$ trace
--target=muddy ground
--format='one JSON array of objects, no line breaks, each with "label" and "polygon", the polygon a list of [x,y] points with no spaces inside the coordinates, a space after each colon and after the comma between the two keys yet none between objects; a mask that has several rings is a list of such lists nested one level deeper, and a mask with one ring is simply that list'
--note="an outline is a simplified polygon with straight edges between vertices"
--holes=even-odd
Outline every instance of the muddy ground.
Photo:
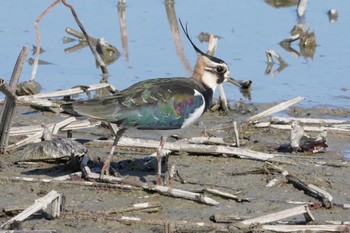
[{"label": "muddy ground", "polygon": [[[13,225],[11,229],[54,230],[61,232],[164,232],[164,225],[160,224],[175,221],[204,222],[214,224],[210,219],[214,214],[234,215],[243,219],[264,215],[296,206],[296,204],[288,204],[287,201],[314,202],[318,200],[297,189],[287,182],[282,182],[268,189],[265,185],[278,174],[266,171],[264,162],[221,155],[195,155],[182,152],[171,153],[168,163],[175,164],[179,174],[187,182],[183,184],[177,176],[171,187],[197,192],[209,187],[237,195],[242,198],[249,198],[250,202],[238,202],[206,193],[206,195],[221,203],[217,206],[210,206],[192,201],[139,190],[127,190],[104,187],[89,187],[76,184],[58,183],[38,183],[11,181],[8,177],[18,176],[23,177],[52,178],[72,172],[69,166],[60,164],[18,165],[14,164],[19,152],[1,155],[0,162],[1,191],[0,196],[0,205],[1,209],[12,207],[25,208],[32,204],[34,200],[54,189],[66,197],[61,218],[51,220],[39,213],[17,225]],[[317,154],[303,153],[283,153],[276,150],[280,145],[288,143],[290,132],[268,128],[257,129],[250,125],[242,127],[243,121],[251,116],[275,104],[252,105],[236,104],[232,111],[226,115],[219,112],[207,112],[197,124],[192,126],[185,132],[184,137],[201,136],[205,132],[210,135],[225,137],[225,141],[234,141],[232,128],[218,130],[231,125],[233,120],[237,120],[240,126],[240,137],[243,148],[270,153],[278,153],[292,160],[296,164],[277,164],[304,181],[321,187],[333,196],[335,205],[330,209],[322,208],[311,210],[317,223],[328,221],[350,221],[350,209],[345,209],[339,206],[350,202],[349,160],[344,157],[343,151],[349,148],[350,135],[329,133],[327,139],[328,147],[326,152]],[[130,159],[140,159],[153,151],[131,148],[119,148],[120,155],[113,157],[113,164],[122,175],[127,175],[129,180],[153,183],[156,177],[155,170],[143,171],[138,168],[118,166],[120,161],[133,161]],[[37,112],[27,107],[19,107],[15,113],[14,126],[56,122],[68,116]],[[293,106],[282,114],[291,116],[317,118],[345,118],[349,116],[349,110],[324,108],[307,109]],[[133,203],[154,202],[159,203],[161,207],[159,211],[147,213],[139,211],[106,215],[106,213],[120,210],[130,207]],[[110,130],[101,127],[82,133],[73,132],[73,137],[80,137],[94,139],[102,137],[111,137]],[[124,224],[115,220],[123,215],[158,221],[158,224]],[[111,147],[98,147],[87,144],[92,161],[105,158]],[[0,212],[0,221],[3,223],[12,217]],[[287,219],[292,222],[305,220],[302,215]],[[178,225],[178,232],[186,230]],[[19,138],[11,138],[11,143]],[[77,177],[76,181],[84,181]]]}]

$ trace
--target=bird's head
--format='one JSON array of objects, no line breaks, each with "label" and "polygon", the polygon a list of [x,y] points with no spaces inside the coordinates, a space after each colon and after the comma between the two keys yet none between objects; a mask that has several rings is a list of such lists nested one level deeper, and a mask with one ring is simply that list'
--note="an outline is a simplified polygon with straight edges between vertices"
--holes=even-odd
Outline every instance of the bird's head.
[{"label": "bird's head", "polygon": [[194,69],[192,77],[200,81],[212,89],[215,90],[218,85],[224,82],[229,82],[241,88],[241,84],[231,77],[228,65],[222,60],[214,56],[209,55],[201,51],[193,42],[190,37],[188,32],[187,25],[184,27],[180,19],[179,21],[181,26],[186,36],[190,42],[197,53],[198,59]]}]

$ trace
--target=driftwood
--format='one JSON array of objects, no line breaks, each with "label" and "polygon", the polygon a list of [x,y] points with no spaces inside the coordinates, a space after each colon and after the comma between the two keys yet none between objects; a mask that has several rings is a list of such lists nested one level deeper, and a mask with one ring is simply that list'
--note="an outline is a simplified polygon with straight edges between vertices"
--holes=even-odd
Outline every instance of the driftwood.
[{"label": "driftwood", "polygon": [[254,218],[241,221],[240,224],[245,225],[257,224],[261,224],[273,222],[290,217],[291,217],[302,214],[305,216],[306,221],[310,221],[314,219],[307,205],[303,205],[299,206],[288,209],[270,214],[259,217]]},{"label": "driftwood", "polygon": [[350,228],[350,226],[345,224],[339,224],[335,225],[263,225],[262,224],[261,229],[275,232],[348,232]]},{"label": "driftwood", "polygon": [[23,182],[44,183],[57,183],[70,185],[85,186],[92,187],[109,188],[113,189],[130,190],[139,190],[142,188],[127,184],[107,183],[105,183],[93,181],[85,181],[83,180],[75,181],[76,177],[81,177],[83,173],[79,172],[53,178],[44,178],[22,177],[0,177],[0,181],[1,180],[5,182]]},{"label": "driftwood", "polygon": [[271,117],[271,122],[274,123],[291,123],[294,121],[298,121],[302,123],[311,124],[339,124],[348,123],[350,122],[345,120],[329,119],[323,119],[309,118],[305,118],[287,117]]},{"label": "driftwood", "polygon": [[28,47],[23,47],[17,59],[15,66],[13,70],[12,75],[9,86],[5,85],[4,79],[0,81],[1,91],[3,91],[6,96],[4,106],[2,110],[2,114],[0,122],[0,154],[4,154],[7,149],[8,142],[9,136],[9,131],[11,127],[14,110],[16,104],[15,89],[18,83],[20,75],[22,71],[23,64],[28,53]]},{"label": "driftwood", "polygon": [[[327,132],[339,133],[348,134],[350,133],[350,130],[348,125],[344,126],[338,125],[339,126],[333,125],[332,127],[322,126],[305,126],[303,127],[305,131],[310,132],[323,132],[321,131],[327,130]],[[261,122],[254,125],[255,127],[262,128],[269,127],[282,130],[291,130],[291,125],[272,124],[269,122]]]},{"label": "driftwood", "polygon": [[143,218],[134,216],[120,216],[116,217],[108,215],[102,213],[96,214],[84,212],[82,213],[75,211],[73,215],[69,213],[64,213],[63,219],[70,219],[74,220],[79,219],[88,220],[92,220],[96,221],[96,219],[100,219],[106,221],[113,221],[129,225],[132,224],[139,224],[160,226],[164,228],[164,232],[168,233],[175,232],[228,232],[230,227],[229,225],[225,224],[219,224],[203,222],[185,221],[179,221],[168,219],[147,218]]},{"label": "driftwood", "polygon": [[56,91],[45,93],[40,93],[35,95],[29,96],[22,96],[17,99],[21,103],[30,102],[35,99],[41,99],[54,98],[68,96],[96,90],[104,88],[106,88],[111,92],[115,94],[116,90],[111,84],[107,83],[101,83],[99,84],[94,84],[92,85],[75,87],[70,89],[64,90]]},{"label": "driftwood", "polygon": [[[28,126],[11,127],[10,132],[10,136],[21,136],[21,135],[25,136],[32,135],[39,132],[42,132],[42,126],[40,125],[32,125]],[[101,124],[101,122],[99,121],[94,121],[92,122],[88,120],[77,120],[73,122],[72,122],[61,128],[61,131],[66,131],[83,129],[92,128],[97,126]],[[53,128],[56,123],[49,123],[51,124],[47,124],[47,127],[51,128],[52,126]]]},{"label": "driftwood", "polygon": [[283,102],[275,106],[264,111],[249,118],[248,119],[247,121],[250,122],[254,122],[252,123],[259,121],[264,118],[269,116],[275,113],[282,111],[299,102],[303,100],[305,98],[303,97],[298,97],[291,100]]},{"label": "driftwood", "polygon": [[249,201],[248,199],[241,198],[236,195],[229,193],[220,191],[220,190],[209,188],[205,188],[204,191],[209,193],[223,197],[223,198],[232,199],[238,202]]},{"label": "driftwood", "polygon": [[0,226],[3,229],[6,225],[10,224],[15,221],[23,221],[31,215],[35,213],[40,210],[45,210],[50,203],[52,203],[51,217],[55,218],[60,216],[61,200],[61,194],[54,190],[53,190],[46,195],[45,196],[35,200],[35,203],[27,208],[19,214],[16,216],[12,218]]},{"label": "driftwood", "polygon": [[162,210],[163,209],[162,205],[158,202],[147,202],[143,203],[138,203],[134,204],[130,207],[129,207],[122,209],[116,210],[112,210],[105,212],[105,211],[103,212],[109,215],[113,214],[117,214],[131,212],[149,212],[147,213],[154,212],[158,212]]},{"label": "driftwood", "polygon": [[[186,143],[178,142],[166,142],[163,148],[173,151],[185,151],[190,153],[213,154],[219,154],[234,155],[243,158],[256,160],[263,161],[275,161],[281,163],[294,164],[293,161],[284,157],[279,154],[270,154],[251,150],[242,148],[230,147],[226,146],[206,145],[198,145]],[[160,142],[152,140],[122,137],[118,143],[119,146],[124,147],[132,147],[136,146],[146,148],[158,148]],[[94,140],[88,143],[91,145],[98,144],[106,144],[110,145],[114,142],[111,140],[106,140],[102,141]]]},{"label": "driftwood", "polygon": [[137,187],[141,187],[146,191],[157,192],[164,195],[191,200],[209,205],[217,205],[220,204],[216,201],[204,195],[183,190],[168,187],[157,185],[151,185],[139,183],[134,183],[136,182],[131,183],[127,181],[122,178],[111,176],[104,175],[103,177],[100,177],[100,174],[94,173],[90,173],[88,174],[89,178],[100,179],[101,181],[108,182],[126,182],[127,184],[131,184],[137,186]]},{"label": "driftwood", "polygon": [[314,185],[305,183],[305,182],[295,176],[290,174],[289,172],[282,168],[276,165],[269,163],[267,163],[267,169],[268,169],[282,173],[285,177],[289,183],[291,183],[297,188],[303,190],[307,194],[311,196],[316,198],[321,201],[323,206],[327,208],[331,208],[333,204],[333,198],[329,193],[322,189]]}]

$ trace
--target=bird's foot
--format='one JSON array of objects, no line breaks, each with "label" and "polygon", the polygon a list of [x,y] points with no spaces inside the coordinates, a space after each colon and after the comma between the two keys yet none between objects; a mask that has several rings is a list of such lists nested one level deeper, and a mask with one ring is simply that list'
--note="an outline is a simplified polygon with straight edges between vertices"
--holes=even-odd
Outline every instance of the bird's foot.
[{"label": "bird's foot", "polygon": [[103,165],[101,170],[100,177],[101,178],[106,175],[107,176],[112,175],[117,177],[121,177],[121,176],[114,168],[110,166],[110,161],[105,161]]},{"label": "bird's foot", "polygon": [[158,185],[162,185],[163,184],[161,176],[157,176],[156,184]]}]

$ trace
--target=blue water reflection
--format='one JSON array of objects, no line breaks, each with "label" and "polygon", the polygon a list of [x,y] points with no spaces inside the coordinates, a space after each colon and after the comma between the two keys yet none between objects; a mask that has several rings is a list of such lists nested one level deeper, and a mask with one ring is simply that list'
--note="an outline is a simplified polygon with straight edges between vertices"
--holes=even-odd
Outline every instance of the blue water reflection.
[{"label": "blue water reflection", "polygon": [[[209,0],[195,0],[191,1],[177,0],[174,7],[176,16],[189,23],[189,29],[196,44],[205,52],[207,43],[200,43],[197,38],[200,32],[210,32],[220,36],[216,55],[230,64],[231,72],[236,79],[249,79],[253,81],[252,94],[252,102],[279,102],[299,96],[305,96],[302,106],[329,106],[350,108],[350,83],[349,79],[350,65],[348,58],[350,51],[350,14],[350,5],[347,0],[329,1],[309,1],[305,19],[305,23],[316,35],[317,46],[314,58],[296,57],[279,46],[279,42],[290,36],[290,31],[298,22],[296,14],[296,6],[277,8],[273,7],[262,0],[223,0],[219,1]],[[185,62],[193,66],[197,56],[182,33],[180,34],[185,61],[181,60],[172,35],[164,1],[126,1],[125,18],[127,37],[127,46],[123,50],[117,4],[116,0],[100,1],[89,0],[72,2],[82,22],[90,35],[98,38],[102,37],[122,51],[122,56],[108,68],[110,75],[109,81],[120,90],[140,80],[158,77],[190,76]],[[63,50],[75,43],[63,44],[63,37],[69,35],[64,32],[66,27],[78,28],[69,10],[59,3],[40,23],[42,46],[46,51],[39,58],[54,64],[39,66],[36,79],[42,86],[44,92],[71,87],[77,85],[97,84],[101,78],[101,70],[96,68],[94,59],[88,47],[66,55]],[[53,1],[15,0],[2,0],[0,10],[0,34],[1,38],[0,51],[0,76],[9,79],[14,64],[23,45],[31,46],[36,43],[33,24],[38,15]],[[276,76],[264,75],[267,66],[265,52],[268,48],[278,52],[289,65]],[[243,97],[235,87],[226,84],[227,97],[233,101]],[[332,8],[339,10],[339,17],[336,23],[329,23],[327,11]],[[29,80],[31,73],[31,66],[26,62],[20,81]],[[291,46],[298,51],[298,42]]]}]

